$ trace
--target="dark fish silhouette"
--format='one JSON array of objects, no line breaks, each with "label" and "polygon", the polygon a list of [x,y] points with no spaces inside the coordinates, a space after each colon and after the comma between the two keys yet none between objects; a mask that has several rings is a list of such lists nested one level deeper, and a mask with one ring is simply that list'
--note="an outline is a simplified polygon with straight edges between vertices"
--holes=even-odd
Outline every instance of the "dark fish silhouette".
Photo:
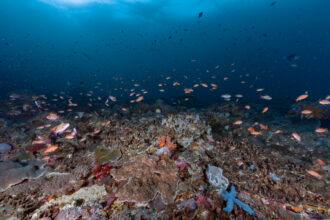
[{"label": "dark fish silhouette", "polygon": [[270,3],[270,7],[274,6],[276,3],[276,1],[274,1]]},{"label": "dark fish silhouette", "polygon": [[203,12],[200,12],[198,16],[198,18],[201,18],[203,16]]},{"label": "dark fish silhouette", "polygon": [[299,59],[299,57],[295,54],[291,54],[287,56],[283,56],[283,59],[288,61],[291,62],[292,62]]}]

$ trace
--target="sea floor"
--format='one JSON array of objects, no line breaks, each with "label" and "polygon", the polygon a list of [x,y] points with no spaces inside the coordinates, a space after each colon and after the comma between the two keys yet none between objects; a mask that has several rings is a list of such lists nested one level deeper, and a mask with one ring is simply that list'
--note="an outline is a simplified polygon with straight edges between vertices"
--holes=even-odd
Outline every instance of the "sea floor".
[{"label": "sea floor", "polygon": [[60,220],[89,219],[257,219],[330,219],[329,156],[330,138],[329,131],[315,132],[321,123],[317,118],[301,119],[299,115],[289,116],[271,109],[262,115],[258,106],[251,105],[249,109],[236,103],[229,102],[197,110],[192,108],[168,106],[162,102],[151,104],[140,103],[124,109],[118,107],[92,111],[72,111],[61,114],[52,109],[36,112],[17,121],[2,119],[0,123],[0,219],[56,219]]}]

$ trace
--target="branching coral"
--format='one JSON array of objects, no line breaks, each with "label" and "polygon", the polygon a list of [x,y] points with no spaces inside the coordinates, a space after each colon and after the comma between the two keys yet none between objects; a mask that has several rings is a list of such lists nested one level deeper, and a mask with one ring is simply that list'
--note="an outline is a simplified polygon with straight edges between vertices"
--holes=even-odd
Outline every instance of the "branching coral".
[{"label": "branching coral", "polygon": [[178,143],[186,148],[190,146],[194,141],[197,141],[203,137],[201,136],[206,136],[211,137],[212,135],[211,131],[211,127],[205,123],[205,121],[200,119],[200,116],[197,114],[191,114],[187,115],[181,114],[183,115],[179,114],[174,116],[169,116],[169,117],[162,120],[162,124],[165,128],[173,130],[175,134],[174,138],[176,139]]},{"label": "branching coral", "polygon": [[158,191],[166,203],[170,203],[173,202],[176,192],[177,185],[178,181],[178,171],[177,167],[174,162],[172,162],[165,160],[161,160],[157,162],[153,159],[143,156],[136,156],[135,158],[128,162],[123,165],[121,169],[117,170],[113,170],[111,173],[115,179],[120,180],[128,179],[128,182],[119,188],[117,194],[119,200],[124,201],[130,201],[144,203],[142,202],[147,202],[154,198],[154,197]]},{"label": "branching coral", "polygon": [[171,141],[171,137],[167,136],[166,137],[164,136],[160,137],[158,139],[158,146],[161,147],[167,147],[169,150],[170,151],[172,152],[176,147],[176,145]]}]

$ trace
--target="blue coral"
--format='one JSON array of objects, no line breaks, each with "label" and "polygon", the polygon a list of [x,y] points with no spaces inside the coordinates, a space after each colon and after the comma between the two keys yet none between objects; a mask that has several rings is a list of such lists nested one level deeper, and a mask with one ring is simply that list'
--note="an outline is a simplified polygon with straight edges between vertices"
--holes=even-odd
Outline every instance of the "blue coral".
[{"label": "blue coral", "polygon": [[227,205],[223,210],[227,212],[232,212],[234,204],[234,203],[247,212],[251,215],[256,216],[256,212],[249,207],[250,206],[235,198],[237,194],[234,186],[231,186],[230,192],[228,192],[224,190],[222,192],[222,197],[226,202],[227,200]]}]

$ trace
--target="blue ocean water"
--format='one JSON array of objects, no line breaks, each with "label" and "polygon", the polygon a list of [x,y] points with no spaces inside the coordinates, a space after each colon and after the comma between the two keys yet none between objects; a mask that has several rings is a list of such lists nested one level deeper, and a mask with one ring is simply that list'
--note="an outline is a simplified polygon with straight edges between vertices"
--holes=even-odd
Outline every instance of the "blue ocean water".
[{"label": "blue ocean water", "polygon": [[[130,89],[147,90],[143,100],[165,99],[175,103],[177,98],[190,98],[200,105],[222,101],[221,94],[242,94],[245,102],[260,101],[260,93],[254,91],[258,88],[265,88],[264,93],[270,95],[274,104],[292,103],[296,97],[307,91],[311,100],[320,100],[330,93],[329,85],[330,75],[329,53],[330,49],[330,2],[326,0],[271,0],[167,0],[28,0],[1,0],[0,5],[0,98],[7,99],[11,93],[42,94],[66,94],[74,97],[91,90],[99,96],[106,97],[112,95],[123,101],[130,101]],[[194,92],[185,95],[184,89],[200,83],[208,84],[208,89],[201,86],[194,88]],[[217,84],[218,88],[210,91],[211,83]],[[294,59],[286,59],[289,55],[294,55]],[[173,82],[180,82],[179,86],[173,86]],[[95,89],[98,82],[102,84]]]}]

